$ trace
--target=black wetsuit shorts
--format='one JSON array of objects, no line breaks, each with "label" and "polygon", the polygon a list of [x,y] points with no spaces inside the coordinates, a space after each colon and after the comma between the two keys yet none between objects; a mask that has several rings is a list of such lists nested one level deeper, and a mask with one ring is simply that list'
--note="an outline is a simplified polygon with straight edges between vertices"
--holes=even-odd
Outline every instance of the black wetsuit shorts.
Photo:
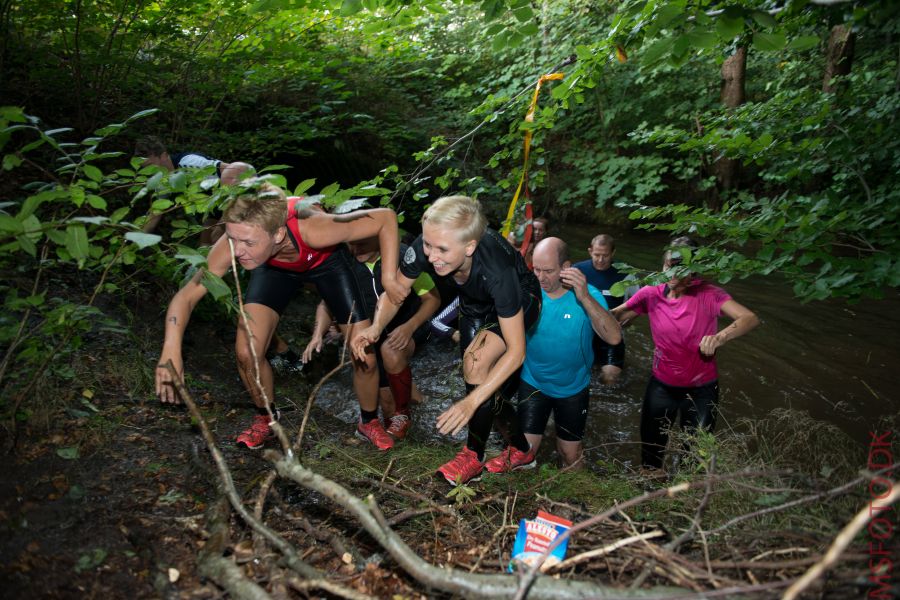
[{"label": "black wetsuit shorts", "polygon": [[557,439],[565,441],[578,442],[583,439],[587,420],[589,400],[589,385],[579,392],[566,398],[556,398],[549,396],[522,380],[519,385],[517,413],[522,432],[526,434],[543,435],[552,411],[556,428]]},{"label": "black wetsuit shorts", "polygon": [[623,368],[625,356],[625,345],[624,336],[621,342],[615,345],[610,345],[597,335],[594,335],[592,343],[594,354],[594,365],[600,367],[608,365]]},{"label": "black wetsuit shorts", "polygon": [[352,269],[353,258],[345,246],[341,245],[321,264],[306,272],[295,272],[263,264],[252,271],[245,302],[265,305],[281,315],[298,290],[306,283],[313,283],[338,324],[353,323],[367,319],[363,297]]}]

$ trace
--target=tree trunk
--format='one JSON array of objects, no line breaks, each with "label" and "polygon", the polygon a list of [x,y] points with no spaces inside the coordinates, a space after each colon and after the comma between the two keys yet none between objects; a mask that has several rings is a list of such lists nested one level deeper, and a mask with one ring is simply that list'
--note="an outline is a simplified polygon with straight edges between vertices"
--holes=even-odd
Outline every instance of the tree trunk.
[{"label": "tree trunk", "polygon": [[826,92],[834,92],[836,86],[833,79],[838,76],[845,76],[850,73],[853,59],[855,43],[855,35],[847,25],[837,25],[832,28],[829,38],[826,59],[826,64],[822,90]]},{"label": "tree trunk", "polygon": [[[734,108],[744,103],[745,99],[745,84],[747,47],[739,47],[734,54],[726,59],[721,68],[721,101],[727,108]],[[716,193],[712,199],[710,208],[714,210],[721,210],[721,193],[734,187],[737,177],[739,161],[722,156],[712,166],[718,182]]]}]

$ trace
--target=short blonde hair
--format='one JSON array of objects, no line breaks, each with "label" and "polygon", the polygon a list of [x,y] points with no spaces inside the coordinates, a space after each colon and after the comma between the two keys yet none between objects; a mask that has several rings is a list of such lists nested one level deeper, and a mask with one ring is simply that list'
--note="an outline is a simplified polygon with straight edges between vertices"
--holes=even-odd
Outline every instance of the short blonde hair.
[{"label": "short blonde hair", "polygon": [[[284,226],[287,218],[288,210],[285,193],[277,186],[264,182],[235,197],[224,211],[223,222],[228,223],[246,223],[261,226],[269,235],[274,235],[280,227]],[[247,179],[245,183],[252,184],[252,180]]]},{"label": "short blonde hair", "polygon": [[422,218],[422,225],[428,223],[435,226],[444,227],[455,231],[460,241],[466,243],[470,241],[479,241],[487,228],[487,220],[482,211],[480,203],[471,197],[463,196],[446,196],[438,199],[426,210]]}]

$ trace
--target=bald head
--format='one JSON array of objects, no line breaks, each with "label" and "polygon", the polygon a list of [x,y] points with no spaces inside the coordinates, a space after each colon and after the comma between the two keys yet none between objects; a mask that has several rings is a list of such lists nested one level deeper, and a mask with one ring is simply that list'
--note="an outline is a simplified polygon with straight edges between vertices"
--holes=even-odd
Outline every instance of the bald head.
[{"label": "bald head", "polygon": [[562,239],[555,237],[550,237],[542,240],[535,246],[534,253],[535,260],[540,252],[548,262],[556,261],[556,265],[561,267],[568,259],[568,252],[567,245]]},{"label": "bald head", "polygon": [[220,180],[221,184],[230,186],[235,185],[244,178],[255,174],[255,170],[253,166],[245,162],[233,162],[222,165]]},{"label": "bald head", "polygon": [[539,242],[535,247],[532,259],[533,270],[543,290],[549,294],[562,293],[560,289],[562,285],[561,278],[561,271],[569,266],[567,246],[563,240],[555,237],[549,237]]}]

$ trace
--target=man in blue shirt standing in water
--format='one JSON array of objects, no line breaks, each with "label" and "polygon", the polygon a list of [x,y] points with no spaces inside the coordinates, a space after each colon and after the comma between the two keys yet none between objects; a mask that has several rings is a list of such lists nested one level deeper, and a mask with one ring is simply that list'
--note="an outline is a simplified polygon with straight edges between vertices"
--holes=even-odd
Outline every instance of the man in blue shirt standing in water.
[{"label": "man in blue shirt standing in water", "polygon": [[534,450],[539,446],[551,412],[553,412],[557,435],[557,448],[563,467],[582,466],[583,442],[589,399],[591,367],[593,363],[592,339],[597,336],[613,346],[621,341],[621,331],[616,319],[609,314],[603,295],[597,288],[589,284],[581,271],[572,267],[568,259],[567,245],[560,238],[550,237],[537,244],[533,257],[533,271],[541,285],[542,307],[538,322],[526,335],[526,354],[520,381],[517,412],[522,430]]}]

